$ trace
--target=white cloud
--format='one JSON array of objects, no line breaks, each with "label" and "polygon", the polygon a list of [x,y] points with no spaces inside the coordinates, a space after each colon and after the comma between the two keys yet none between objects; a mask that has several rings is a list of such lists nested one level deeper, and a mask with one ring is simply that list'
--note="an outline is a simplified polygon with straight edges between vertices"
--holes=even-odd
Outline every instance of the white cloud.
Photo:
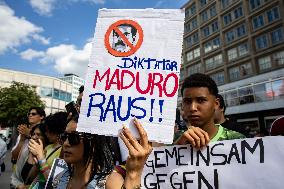
[{"label": "white cloud", "polygon": [[54,10],[55,2],[57,1],[53,0],[30,0],[30,4],[35,11],[36,12],[41,15],[46,16],[51,16],[52,12],[53,8]]},{"label": "white cloud", "polygon": [[60,73],[66,74],[67,73],[73,73],[78,75],[82,77],[84,77],[86,72],[88,63],[89,61],[91,50],[91,44],[90,42],[85,45],[83,49],[78,49],[73,45],[61,45],[54,47],[48,49],[46,53],[47,57],[53,59],[55,63],[54,68]]},{"label": "white cloud", "polygon": [[38,41],[44,44],[48,44],[49,43],[49,39],[44,38],[43,36],[39,35],[39,33],[43,32],[43,28],[39,27],[28,21],[24,18],[23,17],[19,18],[14,15],[14,11],[9,7],[3,4],[0,4],[0,24],[1,22],[0,31],[0,54],[2,54],[9,49],[15,51],[15,48],[21,45],[22,44],[30,42],[33,39]]},{"label": "white cloud", "polygon": [[29,2],[32,7],[36,13],[37,12],[39,15],[46,16],[51,16],[52,14],[52,12],[55,8],[57,4],[62,3],[76,3],[85,2],[93,4],[104,4],[105,2],[105,0],[67,0],[63,1],[55,0],[30,0]]},{"label": "white cloud", "polygon": [[37,58],[41,64],[54,64],[54,67],[56,71],[62,74],[71,73],[73,73],[82,77],[85,77],[85,75],[91,52],[92,42],[88,40],[83,49],[78,49],[76,46],[68,44],[60,44],[60,45],[48,48],[45,52],[41,51],[37,51],[30,49],[20,53],[20,54],[23,59],[30,60]]},{"label": "white cloud", "polygon": [[40,42],[45,45],[51,44],[50,43],[50,39],[49,38],[47,39],[44,37],[37,34],[36,34],[32,36],[32,38]]},{"label": "white cloud", "polygon": [[36,51],[32,49],[29,49],[20,53],[21,58],[27,60],[31,60],[35,58],[41,58],[45,56],[45,52],[41,51]]}]

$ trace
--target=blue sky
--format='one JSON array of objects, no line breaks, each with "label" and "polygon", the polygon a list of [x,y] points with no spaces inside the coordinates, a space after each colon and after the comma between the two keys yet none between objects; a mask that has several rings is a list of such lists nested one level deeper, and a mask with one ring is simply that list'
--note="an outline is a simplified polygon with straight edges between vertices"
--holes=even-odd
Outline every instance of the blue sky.
[{"label": "blue sky", "polygon": [[8,0],[4,1],[0,0],[0,68],[1,68],[59,77],[65,73],[74,73],[83,77],[87,66],[91,46],[90,41],[93,35],[97,18],[98,9],[102,8],[125,9],[156,8],[179,8],[189,0]]}]

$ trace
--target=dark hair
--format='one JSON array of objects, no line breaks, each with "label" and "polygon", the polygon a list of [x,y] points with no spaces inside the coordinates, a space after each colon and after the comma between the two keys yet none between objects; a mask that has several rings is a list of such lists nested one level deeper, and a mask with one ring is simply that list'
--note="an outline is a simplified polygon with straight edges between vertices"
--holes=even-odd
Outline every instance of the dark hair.
[{"label": "dark hair", "polygon": [[52,114],[47,117],[46,116],[45,122],[47,130],[51,133],[56,134],[60,134],[64,132],[67,125],[67,116],[68,116],[67,112],[57,112],[54,114]]},{"label": "dark hair", "polygon": [[219,106],[222,110],[223,108],[223,114],[225,114],[226,107],[224,99],[222,95],[220,94],[218,94],[217,97],[219,100],[219,104],[220,104]]},{"label": "dark hair", "polygon": [[84,86],[82,86],[84,85],[80,86],[79,91],[78,89],[79,93],[85,92],[84,91]]},{"label": "dark hair", "polygon": [[[137,32],[137,29],[133,26],[130,24],[122,24],[117,27],[122,26],[131,27],[131,30],[132,36],[135,36]],[[114,35],[115,30],[112,31],[114,31],[113,34]]]},{"label": "dark hair", "polygon": [[46,128],[45,124],[39,123],[41,124],[38,124],[33,127],[32,128],[30,133],[31,133],[32,135],[37,127],[40,131],[41,133],[41,137],[42,136],[44,140],[43,139],[44,147],[48,145],[49,143],[49,141],[46,135]]},{"label": "dark hair", "polygon": [[114,163],[113,160],[112,154],[108,144],[108,141],[106,136],[98,135],[94,135],[93,139],[88,142],[84,142],[84,155],[86,164],[87,166],[90,162],[92,164],[91,166],[91,170],[90,181],[96,175],[98,175],[98,179],[104,178],[105,176],[109,175],[113,168]]},{"label": "dark hair", "polygon": [[195,73],[197,74],[193,74],[186,78],[185,79],[182,84],[181,91],[182,96],[183,96],[183,92],[185,88],[201,87],[205,87],[208,88],[209,92],[217,98],[218,90],[217,86],[214,80],[207,75],[205,74],[199,73]]},{"label": "dark hair", "polygon": [[[110,174],[110,173],[113,169],[114,162],[112,156],[111,151],[108,144],[109,141],[107,136],[104,136],[93,134],[84,133],[83,141],[84,147],[84,162],[86,167],[88,167],[90,163],[91,165],[91,169],[89,181],[86,184],[86,186],[93,180],[95,176],[97,176],[97,180],[99,180],[105,177]],[[77,119],[76,118],[72,118],[73,121],[77,123]],[[69,168],[72,173],[72,169],[70,165],[69,164]]]},{"label": "dark hair", "polygon": [[31,107],[28,112],[29,112],[34,109],[36,110],[36,111],[39,115],[44,117],[45,119],[46,115],[46,114],[43,108],[41,107]]}]

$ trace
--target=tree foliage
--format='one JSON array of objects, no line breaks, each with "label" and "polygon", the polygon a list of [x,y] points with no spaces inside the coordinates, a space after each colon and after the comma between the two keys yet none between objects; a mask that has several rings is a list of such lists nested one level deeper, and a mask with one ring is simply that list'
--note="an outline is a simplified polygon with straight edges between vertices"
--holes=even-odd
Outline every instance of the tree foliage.
[{"label": "tree foliage", "polygon": [[27,122],[27,113],[30,108],[35,106],[44,107],[45,106],[43,101],[41,101],[40,97],[36,92],[36,88],[33,86],[17,82],[13,82],[11,86],[10,87],[0,88],[0,123],[6,126],[11,126],[16,125]]}]

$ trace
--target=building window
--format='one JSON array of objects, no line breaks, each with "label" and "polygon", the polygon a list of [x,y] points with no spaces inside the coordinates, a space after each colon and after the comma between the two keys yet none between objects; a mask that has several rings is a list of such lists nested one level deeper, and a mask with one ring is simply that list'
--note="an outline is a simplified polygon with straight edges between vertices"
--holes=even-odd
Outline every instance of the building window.
[{"label": "building window", "polygon": [[205,6],[208,2],[208,0],[199,0],[200,4],[200,6],[201,8]]},{"label": "building window", "polygon": [[258,15],[260,16],[257,16],[252,19],[253,25],[253,29],[255,30],[263,26],[264,26],[264,20],[263,15]]},{"label": "building window", "polygon": [[224,72],[220,72],[215,74],[210,75],[211,78],[215,81],[217,85],[221,85],[225,83],[225,81]]},{"label": "building window", "polygon": [[193,29],[197,28],[197,18],[194,18],[191,23],[192,23],[192,27]]},{"label": "building window", "polygon": [[202,28],[203,36],[203,37],[207,37],[212,34],[218,31],[219,30],[218,25],[217,19],[216,21],[211,22],[213,23],[207,25],[206,27]]},{"label": "building window", "polygon": [[284,51],[282,51],[275,53],[273,56],[273,58],[276,63],[276,64],[280,66],[280,65],[284,65]]},{"label": "building window", "polygon": [[253,10],[262,5],[262,0],[249,0],[250,5],[250,9]]},{"label": "building window", "polygon": [[186,25],[185,23],[185,32],[190,32],[197,28],[197,18],[192,19],[190,22],[189,21]]},{"label": "building window", "polygon": [[192,6],[186,9],[185,12],[185,16],[186,18],[190,18],[192,16],[196,14],[196,7],[195,3],[193,4],[192,5]]},{"label": "building window", "polygon": [[246,63],[244,64],[243,64],[239,66],[233,67],[229,69],[229,77],[231,81],[233,81],[241,79],[246,77],[252,74],[252,68],[251,63]]},{"label": "building window", "polygon": [[240,25],[242,26],[238,26],[237,29],[237,36],[240,37],[241,37],[246,34],[246,30],[245,25]]},{"label": "building window", "polygon": [[251,63],[245,63],[247,64],[242,64],[240,67],[240,74],[241,78],[243,78],[247,76],[252,74],[252,67]]},{"label": "building window", "polygon": [[245,44],[242,44],[238,46],[228,50],[227,52],[228,60],[230,61],[236,59],[240,57],[248,54],[248,47],[247,43],[243,43]]},{"label": "building window", "polygon": [[60,91],[59,95],[59,99],[63,101],[67,100],[66,99],[66,92],[62,91]]},{"label": "building window", "polygon": [[238,89],[238,91],[240,103],[241,104],[253,103],[254,101],[253,91],[252,87],[246,87]]},{"label": "building window", "polygon": [[258,61],[259,70],[262,71],[266,70],[271,68],[272,64],[271,66],[271,58],[270,56],[266,56],[266,57],[259,58]]},{"label": "building window", "polygon": [[265,34],[263,35],[262,35],[256,38],[256,48],[259,49],[263,49],[268,47],[268,42],[267,35]]},{"label": "building window", "polygon": [[279,28],[275,30],[270,33],[271,37],[271,40],[272,44],[276,44],[283,41],[283,28]]},{"label": "building window", "polygon": [[234,68],[230,68],[229,71],[229,76],[231,81],[238,80],[240,77],[239,67],[232,67]]},{"label": "building window", "polygon": [[195,73],[202,73],[203,71],[201,63],[200,63],[193,65],[187,68],[187,71],[189,75],[191,75]]},{"label": "building window", "polygon": [[188,24],[185,24],[185,29],[184,30],[186,34],[188,32],[192,30],[191,29],[190,27],[191,27],[190,23],[186,23]]},{"label": "building window", "polygon": [[238,0],[221,0],[222,9],[224,9],[231,5]]},{"label": "building window", "polygon": [[207,11],[203,11],[205,12],[201,13],[201,16],[202,22],[206,22],[209,18],[208,19]]},{"label": "building window", "polygon": [[271,9],[266,12],[267,14],[268,22],[270,23],[278,19],[279,19],[280,15],[279,17],[279,12],[278,7],[275,7]]},{"label": "building window", "polygon": [[195,49],[193,50],[194,58],[200,57],[200,48]]},{"label": "building window", "polygon": [[[64,101],[69,102],[70,102],[72,98],[72,97],[71,93],[66,93],[66,100]],[[76,98],[76,97],[75,96],[75,98]]]},{"label": "building window", "polygon": [[233,12],[234,12],[234,18],[235,20],[242,16],[243,16],[243,11],[242,7],[240,7],[236,8]]},{"label": "building window", "polygon": [[201,13],[201,21],[202,23],[207,21],[217,15],[216,8],[216,4],[214,4],[214,5],[207,9]]},{"label": "building window", "polygon": [[210,16],[211,18],[215,16],[216,14],[217,16],[216,8],[215,4],[214,6],[210,7],[209,12],[210,10]]},{"label": "building window", "polygon": [[219,37],[218,37],[214,39],[209,41],[204,44],[204,52],[207,53],[220,47],[221,44],[220,39]]},{"label": "building window", "polygon": [[235,35],[234,31],[230,31],[225,34],[226,36],[226,41],[229,42],[233,41],[235,39]]},{"label": "building window", "polygon": [[59,90],[57,89],[53,89],[53,98],[55,99],[59,99]]},{"label": "building window", "polygon": [[249,52],[248,48],[248,44],[246,42],[245,44],[241,44],[238,48],[238,50],[239,56],[243,56],[248,54]]},{"label": "building window", "polygon": [[228,60],[230,61],[237,58],[238,56],[237,52],[237,48],[233,48],[227,51]]},{"label": "building window", "polygon": [[229,24],[233,21],[234,21],[243,16],[243,11],[242,6],[240,6],[230,12],[223,16],[223,22],[225,26]]},{"label": "building window", "polygon": [[196,34],[193,34],[193,44],[197,44],[195,43],[199,42],[199,40],[198,33],[194,33]]},{"label": "building window", "polygon": [[213,33],[219,30],[218,26],[218,22],[216,21],[211,24],[212,33]]},{"label": "building window", "polygon": [[223,64],[222,58],[222,54],[219,54],[215,56],[205,60],[206,70],[211,70],[218,67]]},{"label": "building window", "polygon": [[40,93],[42,97],[52,97],[52,88],[45,87],[41,87]]},{"label": "building window", "polygon": [[187,61],[190,61],[198,57],[200,57],[200,48],[197,48],[193,50],[186,53]]},{"label": "building window", "polygon": [[232,22],[231,14],[230,13],[226,15],[225,14],[223,18],[224,24],[225,26]]},{"label": "building window", "polygon": [[203,36],[206,37],[210,35],[209,28],[209,26],[206,27],[202,29],[203,31]]}]

